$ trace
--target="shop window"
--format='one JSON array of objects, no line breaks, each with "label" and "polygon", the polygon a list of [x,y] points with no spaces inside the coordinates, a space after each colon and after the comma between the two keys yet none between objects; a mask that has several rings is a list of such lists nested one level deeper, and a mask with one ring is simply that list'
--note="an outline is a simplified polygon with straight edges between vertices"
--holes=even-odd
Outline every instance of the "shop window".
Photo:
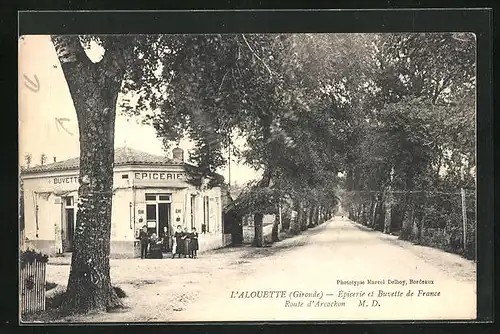
[{"label": "shop window", "polygon": [[171,194],[154,194],[148,193],[150,194],[146,194],[145,197],[146,201],[170,201],[171,199]]},{"label": "shop window", "polygon": [[191,195],[191,200],[190,204],[191,212],[191,228],[196,227],[195,214],[196,207],[195,206],[196,195]]},{"label": "shop window", "polygon": [[64,198],[66,208],[67,207],[73,207],[74,205],[74,197],[70,196]]},{"label": "shop window", "polygon": [[160,194],[159,196],[159,200],[162,201],[170,201],[170,195],[166,194]]},{"label": "shop window", "polygon": [[204,225],[202,229],[206,232],[210,232],[210,226],[209,222],[210,218],[209,204],[209,198],[208,196],[204,196],[204,204],[203,208],[204,214]]},{"label": "shop window", "polygon": [[156,205],[154,204],[148,204],[146,207],[146,220],[149,221],[156,221]]}]

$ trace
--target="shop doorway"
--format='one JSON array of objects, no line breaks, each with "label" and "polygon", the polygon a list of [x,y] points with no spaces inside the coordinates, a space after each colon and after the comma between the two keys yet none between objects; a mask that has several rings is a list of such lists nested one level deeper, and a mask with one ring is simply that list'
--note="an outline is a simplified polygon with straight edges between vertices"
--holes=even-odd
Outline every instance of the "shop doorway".
[{"label": "shop doorway", "polygon": [[63,202],[63,226],[64,230],[63,235],[63,252],[72,252],[73,248],[74,239],[75,219],[74,197],[71,196],[62,198]]},{"label": "shop doorway", "polygon": [[159,236],[161,237],[164,235],[164,231],[163,233],[165,226],[167,229],[167,235],[169,238],[168,247],[167,245],[167,250],[168,252],[171,248],[171,243],[170,239],[171,234],[170,221],[170,203],[158,203],[158,218]]},{"label": "shop doorway", "polygon": [[210,227],[211,229],[210,222],[210,207],[209,196],[204,196],[203,199],[203,218],[202,233],[206,233],[210,232]]},{"label": "shop doorway", "polygon": [[167,229],[167,235],[169,240],[168,245],[166,245],[167,250],[171,250],[172,242],[170,237],[172,232],[170,224],[171,220],[170,218],[171,202],[171,194],[151,194],[147,193],[145,198],[146,200],[146,218],[148,230],[148,234],[155,233],[159,238],[163,237],[163,231],[165,226]]}]

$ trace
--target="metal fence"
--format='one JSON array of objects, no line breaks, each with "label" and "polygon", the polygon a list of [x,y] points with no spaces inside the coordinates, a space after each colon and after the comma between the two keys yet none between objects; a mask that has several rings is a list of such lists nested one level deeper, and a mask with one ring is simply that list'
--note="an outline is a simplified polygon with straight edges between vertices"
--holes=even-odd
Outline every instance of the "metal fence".
[{"label": "metal fence", "polygon": [[34,261],[31,263],[26,263],[20,272],[20,286],[21,296],[20,300],[21,312],[23,314],[31,313],[45,310],[45,294],[46,290],[45,286],[46,280],[46,262]]},{"label": "metal fence", "polygon": [[351,191],[346,193],[343,201],[349,212],[350,218],[362,224],[380,231],[397,234],[403,239],[410,240],[419,244],[436,247],[451,252],[461,254],[468,258],[474,259],[476,248],[476,195],[473,189],[461,189],[457,191],[444,192],[436,191]]}]

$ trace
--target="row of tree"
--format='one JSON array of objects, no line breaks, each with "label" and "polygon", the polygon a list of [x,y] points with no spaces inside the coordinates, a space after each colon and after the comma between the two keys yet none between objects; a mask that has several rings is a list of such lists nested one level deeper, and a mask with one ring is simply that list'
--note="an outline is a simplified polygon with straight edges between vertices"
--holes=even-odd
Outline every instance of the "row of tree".
[{"label": "row of tree", "polygon": [[[476,43],[474,34],[458,33],[442,33],[438,34],[395,34],[378,36],[373,58],[372,87],[364,87],[364,106],[358,119],[362,121],[355,126],[356,135],[352,137],[345,184],[351,217],[387,233],[396,233],[403,239],[426,243],[424,230],[431,236],[434,229],[448,231],[428,244],[474,257],[475,247],[475,174],[476,158],[475,154],[476,76]],[[465,204],[468,218],[467,245],[463,248],[463,240],[461,188],[467,189],[468,195]]]},{"label": "row of tree", "polygon": [[[305,214],[311,221],[335,207],[338,187],[343,186],[349,191],[368,189],[436,187],[444,188],[460,168],[470,168],[475,164],[471,107],[474,103],[475,43],[473,34],[307,34],[84,36],[56,36],[52,37],[76,109],[80,134],[80,199],[70,277],[63,309],[75,311],[112,308],[120,305],[109,279],[109,247],[115,114],[117,105],[125,113],[141,115],[145,121],[153,125],[166,146],[187,136],[196,144],[189,157],[194,167],[188,169],[190,182],[199,187],[213,187],[225,182],[217,173],[218,168],[225,165],[227,148],[249,165],[262,171],[262,177],[240,201],[241,207],[250,208],[254,216],[256,246],[262,246],[262,218],[264,213],[290,201],[301,223]],[[94,44],[103,47],[106,52],[100,61],[92,62],[84,51]],[[231,144],[235,134],[245,138],[247,149],[237,151]],[[297,234],[304,226],[299,224],[290,228]],[[438,171],[445,165],[447,177],[442,178]],[[463,182],[471,182],[466,172]],[[373,196],[372,203],[380,200]]]}]

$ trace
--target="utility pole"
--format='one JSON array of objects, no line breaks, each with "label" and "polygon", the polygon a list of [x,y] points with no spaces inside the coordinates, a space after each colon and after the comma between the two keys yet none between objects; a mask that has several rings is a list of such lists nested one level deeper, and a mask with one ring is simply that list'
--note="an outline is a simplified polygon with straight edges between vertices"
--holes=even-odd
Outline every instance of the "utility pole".
[{"label": "utility pole", "polygon": [[231,142],[229,145],[229,152],[228,169],[228,174],[229,186],[231,186]]}]

